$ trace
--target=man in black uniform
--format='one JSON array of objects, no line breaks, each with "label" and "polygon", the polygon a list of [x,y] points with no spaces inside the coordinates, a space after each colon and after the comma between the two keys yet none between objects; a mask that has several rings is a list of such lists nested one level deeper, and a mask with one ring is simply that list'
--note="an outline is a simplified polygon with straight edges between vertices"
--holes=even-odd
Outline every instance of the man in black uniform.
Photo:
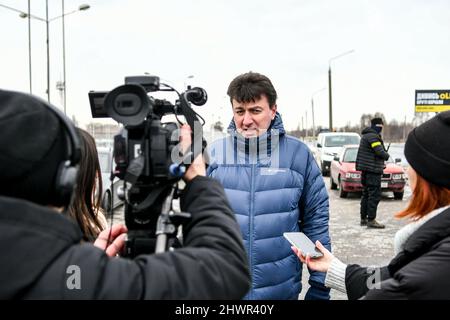
[{"label": "man in black uniform", "polygon": [[0,299],[241,299],[249,289],[250,281],[246,255],[236,220],[221,185],[212,179],[205,177],[205,166],[201,156],[194,161],[185,174],[186,187],[181,198],[181,209],[192,214],[191,220],[183,225],[184,247],[174,251],[155,254],[142,254],[133,259],[114,257],[124,244],[125,226],[114,226],[108,243],[108,230],[102,231],[94,245],[82,242],[82,234],[77,224],[63,213],[69,204],[74,185],[69,182],[76,180],[79,145],[76,132],[71,123],[62,113],[42,100],[27,94],[0,90],[0,175]]},{"label": "man in black uniform", "polygon": [[356,170],[362,171],[361,178],[363,189],[360,208],[361,221],[360,224],[369,228],[384,228],[384,225],[376,221],[377,206],[381,198],[381,179],[385,165],[385,161],[389,159],[389,155],[385,149],[383,141],[380,135],[383,127],[383,122],[381,118],[373,118],[371,121],[371,127],[367,127],[362,131],[362,135],[356,161]]}]

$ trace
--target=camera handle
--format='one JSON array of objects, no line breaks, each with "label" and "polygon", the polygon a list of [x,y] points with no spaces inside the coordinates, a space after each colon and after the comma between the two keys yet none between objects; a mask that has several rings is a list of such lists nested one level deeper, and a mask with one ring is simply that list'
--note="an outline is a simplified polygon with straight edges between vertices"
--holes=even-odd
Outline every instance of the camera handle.
[{"label": "camera handle", "polygon": [[161,213],[158,218],[156,226],[156,242],[155,253],[161,253],[166,251],[167,247],[168,239],[170,235],[174,235],[177,231],[178,226],[191,218],[191,214],[186,212],[175,212],[171,209],[174,193],[176,189],[176,183],[169,194],[164,201],[162,208]]}]

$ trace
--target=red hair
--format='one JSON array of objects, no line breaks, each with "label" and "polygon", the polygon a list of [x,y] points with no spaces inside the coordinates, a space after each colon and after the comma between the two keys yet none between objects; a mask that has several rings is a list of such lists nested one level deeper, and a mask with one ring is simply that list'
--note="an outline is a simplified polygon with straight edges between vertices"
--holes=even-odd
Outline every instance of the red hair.
[{"label": "red hair", "polygon": [[426,215],[432,211],[450,204],[450,189],[432,184],[416,173],[417,177],[416,182],[411,201],[406,209],[395,214],[396,218],[410,217],[414,219],[418,219]]}]

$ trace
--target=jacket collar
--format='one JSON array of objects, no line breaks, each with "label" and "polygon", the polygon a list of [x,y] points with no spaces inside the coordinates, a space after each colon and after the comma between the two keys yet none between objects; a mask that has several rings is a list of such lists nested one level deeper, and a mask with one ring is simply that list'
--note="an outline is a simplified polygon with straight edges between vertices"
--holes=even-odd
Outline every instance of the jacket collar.
[{"label": "jacket collar", "polygon": [[[285,131],[283,123],[281,116],[277,111],[275,117],[271,122],[271,123],[267,132],[269,132],[273,130],[278,132],[280,136],[285,134]],[[228,132],[231,134],[237,135],[236,126],[234,120],[235,119],[232,119],[228,127]]]},{"label": "jacket collar", "polygon": [[273,151],[278,147],[279,142],[279,138],[285,134],[285,130],[283,124],[280,113],[276,112],[275,118],[271,122],[270,126],[266,132],[260,136],[253,138],[245,138],[237,132],[235,123],[233,119],[231,121],[228,129],[236,156],[240,158],[239,163],[252,163],[256,159],[257,163],[266,165],[270,164]]},{"label": "jacket collar", "polygon": [[379,136],[381,135],[377,132],[371,127],[367,127],[363,129],[361,133],[364,135],[364,134],[371,133],[375,134]]},{"label": "jacket collar", "polygon": [[391,262],[388,267],[391,275],[408,263],[429,251],[432,247],[434,245],[445,238],[450,236],[450,208],[448,208],[429,220],[420,227],[414,233],[406,242],[403,249]]}]

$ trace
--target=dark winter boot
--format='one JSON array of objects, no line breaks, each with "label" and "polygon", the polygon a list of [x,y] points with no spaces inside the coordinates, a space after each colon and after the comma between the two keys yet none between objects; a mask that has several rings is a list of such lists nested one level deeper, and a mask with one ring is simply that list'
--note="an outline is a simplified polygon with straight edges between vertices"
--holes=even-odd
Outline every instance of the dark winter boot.
[{"label": "dark winter boot", "polygon": [[374,219],[372,220],[368,220],[367,223],[367,228],[372,228],[381,229],[385,228],[385,225],[382,224],[378,222]]}]

